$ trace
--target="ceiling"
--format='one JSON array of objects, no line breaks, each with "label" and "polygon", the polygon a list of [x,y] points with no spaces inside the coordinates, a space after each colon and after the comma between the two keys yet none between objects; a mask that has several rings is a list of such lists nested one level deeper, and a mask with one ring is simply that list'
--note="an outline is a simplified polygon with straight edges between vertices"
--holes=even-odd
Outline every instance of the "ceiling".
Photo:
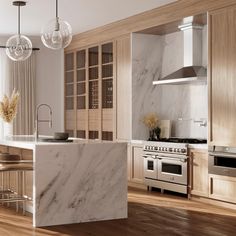
[{"label": "ceiling", "polygon": [[[59,0],[59,16],[71,24],[74,34],[80,33],[101,26],[117,21],[142,12],[174,2],[177,0],[96,0]],[[51,19],[55,17],[55,0],[27,0],[27,5],[21,8],[21,33],[28,35],[39,35],[42,27],[45,24]],[[12,0],[0,0],[0,35],[9,35],[17,33],[17,7],[12,6]]]}]

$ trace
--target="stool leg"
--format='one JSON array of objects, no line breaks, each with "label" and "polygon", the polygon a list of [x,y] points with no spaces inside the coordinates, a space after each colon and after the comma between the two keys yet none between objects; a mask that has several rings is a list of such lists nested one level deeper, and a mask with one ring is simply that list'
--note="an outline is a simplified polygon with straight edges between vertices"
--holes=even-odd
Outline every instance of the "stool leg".
[{"label": "stool leg", "polygon": [[[19,171],[16,171],[16,192],[18,196],[19,194]],[[19,210],[19,203],[20,202],[16,201],[16,212],[20,211]]]},{"label": "stool leg", "polygon": [[[7,190],[11,191],[10,190],[10,172],[7,172]],[[9,201],[7,204],[7,207],[11,206],[10,205]],[[7,194],[7,198],[10,198],[9,194]]]},{"label": "stool leg", "polygon": [[[22,195],[24,198],[25,194],[25,171],[22,171]],[[23,202],[23,215],[25,215],[26,211],[26,198]]]}]

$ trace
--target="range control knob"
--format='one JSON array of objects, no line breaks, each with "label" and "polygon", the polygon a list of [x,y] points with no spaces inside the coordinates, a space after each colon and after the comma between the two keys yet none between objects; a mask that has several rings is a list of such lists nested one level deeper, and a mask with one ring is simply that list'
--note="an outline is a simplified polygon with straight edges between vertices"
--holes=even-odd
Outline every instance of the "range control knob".
[{"label": "range control knob", "polygon": [[185,153],[187,151],[185,149],[181,149],[181,153]]},{"label": "range control knob", "polygon": [[164,149],[166,148],[162,147],[162,151],[166,150]]},{"label": "range control knob", "polygon": [[173,148],[169,148],[169,152],[172,152],[173,150]]},{"label": "range control knob", "polygon": [[158,147],[155,147],[155,151],[159,150],[158,149]]},{"label": "range control knob", "polygon": [[165,151],[168,151],[168,148],[165,148]]}]

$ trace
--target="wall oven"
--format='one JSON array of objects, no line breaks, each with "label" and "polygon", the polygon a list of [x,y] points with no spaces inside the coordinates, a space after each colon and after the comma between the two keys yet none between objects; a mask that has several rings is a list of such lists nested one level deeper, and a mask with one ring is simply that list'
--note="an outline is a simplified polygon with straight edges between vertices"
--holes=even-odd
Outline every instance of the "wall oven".
[{"label": "wall oven", "polygon": [[210,174],[212,174],[228,176],[236,177],[236,148],[228,147],[214,146],[210,146],[208,150],[209,151],[208,166],[208,170]]}]

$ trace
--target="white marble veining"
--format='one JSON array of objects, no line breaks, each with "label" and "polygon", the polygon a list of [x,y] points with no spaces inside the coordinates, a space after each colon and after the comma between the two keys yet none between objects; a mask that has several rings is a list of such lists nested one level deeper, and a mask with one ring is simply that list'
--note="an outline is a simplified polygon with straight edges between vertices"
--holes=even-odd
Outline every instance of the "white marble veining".
[{"label": "white marble veining", "polygon": [[35,213],[34,222],[35,226],[41,226],[65,224],[103,220],[127,218],[127,171],[126,162],[127,164],[126,152],[127,146],[123,143],[109,143],[105,144],[97,143],[92,144],[70,144],[55,146],[37,146],[35,155],[36,159],[35,172]]},{"label": "white marble veining", "polygon": [[127,218],[127,143],[92,141],[75,139],[73,143],[55,143],[35,142],[32,136],[15,136],[6,140],[0,140],[0,145],[31,149],[33,150],[34,171],[33,172],[33,225],[37,227],[85,222],[116,219]]},{"label": "white marble veining", "polygon": [[[200,127],[198,123],[194,123],[194,120],[207,119],[207,85],[203,84],[169,85],[153,86],[152,81],[169,74],[179,69],[183,66],[183,32],[176,32],[167,35],[159,36],[155,35],[133,34],[132,41],[132,115],[133,119],[132,124],[132,139],[140,140],[146,140],[148,137],[148,131],[142,122],[144,115],[150,112],[156,112],[160,120],[172,120],[172,131],[171,136],[176,137],[203,138],[207,139],[207,127]],[[207,66],[207,28],[205,25],[202,32],[202,65]],[[183,121],[179,121],[178,118],[183,118]]]}]

